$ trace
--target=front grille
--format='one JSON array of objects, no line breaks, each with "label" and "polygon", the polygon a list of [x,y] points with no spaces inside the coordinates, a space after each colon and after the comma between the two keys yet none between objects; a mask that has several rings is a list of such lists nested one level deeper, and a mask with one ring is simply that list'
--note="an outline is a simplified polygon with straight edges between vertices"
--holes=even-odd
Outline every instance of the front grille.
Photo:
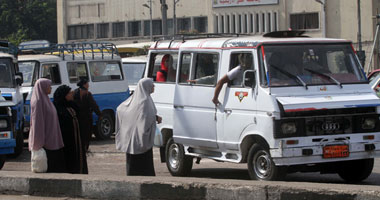
[{"label": "front grille", "polygon": [[325,135],[332,135],[339,134],[352,133],[352,117],[350,116],[343,116],[339,117],[324,117],[306,118],[305,121],[305,126],[306,136]]},{"label": "front grille", "polygon": [[[275,138],[300,137],[310,136],[331,135],[348,134],[357,133],[376,132],[380,132],[380,115],[375,113],[375,109],[367,108],[352,108],[348,109],[342,109],[324,110],[320,112],[319,111],[297,112],[292,113],[292,117],[284,117],[280,120],[275,120],[274,135]],[[296,125],[297,129],[296,133],[286,135],[282,133],[281,126],[284,123],[289,123],[293,121]],[[372,118],[376,121],[375,127],[372,129],[363,129],[362,125],[365,119]],[[320,115],[309,116],[312,114],[318,114]],[[331,113],[335,113],[335,115],[327,115]]]}]

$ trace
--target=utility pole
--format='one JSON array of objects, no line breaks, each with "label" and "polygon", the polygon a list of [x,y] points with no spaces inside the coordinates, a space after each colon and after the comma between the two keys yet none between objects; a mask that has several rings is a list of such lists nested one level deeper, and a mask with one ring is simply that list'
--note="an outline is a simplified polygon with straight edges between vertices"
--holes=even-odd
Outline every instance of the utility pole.
[{"label": "utility pole", "polygon": [[173,35],[176,35],[177,33],[177,26],[176,11],[176,4],[180,1],[178,0],[173,0]]},{"label": "utility pole", "polygon": [[357,52],[358,57],[363,67],[365,66],[365,53],[362,49],[362,45],[361,32],[361,4],[360,0],[357,0],[357,4],[358,10],[357,9],[358,17],[358,32],[357,36],[358,41],[359,49]]},{"label": "utility pole", "polygon": [[168,31],[167,26],[167,11],[168,7],[166,3],[166,0],[160,0],[161,5],[162,19],[162,35],[166,36]]},{"label": "utility pole", "polygon": [[152,28],[153,30],[152,19],[152,0],[148,0],[149,4],[149,7],[147,4],[143,4],[143,6],[149,8],[150,14],[150,40],[153,41],[153,32]]}]

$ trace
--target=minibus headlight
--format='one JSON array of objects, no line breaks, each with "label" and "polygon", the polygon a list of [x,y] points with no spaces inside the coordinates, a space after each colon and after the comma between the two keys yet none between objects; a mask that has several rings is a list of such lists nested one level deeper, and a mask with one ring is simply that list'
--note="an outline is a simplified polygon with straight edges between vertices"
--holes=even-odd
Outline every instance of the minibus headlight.
[{"label": "minibus headlight", "polygon": [[7,128],[8,124],[7,125],[7,120],[0,120],[0,128]]},{"label": "minibus headlight", "polygon": [[366,130],[373,129],[374,129],[376,125],[376,121],[375,118],[365,118],[363,121],[362,125],[362,129]]},{"label": "minibus headlight", "polygon": [[294,122],[285,122],[287,123],[283,123],[281,126],[281,129],[283,134],[292,134],[296,133],[297,129],[296,127],[296,123]]}]

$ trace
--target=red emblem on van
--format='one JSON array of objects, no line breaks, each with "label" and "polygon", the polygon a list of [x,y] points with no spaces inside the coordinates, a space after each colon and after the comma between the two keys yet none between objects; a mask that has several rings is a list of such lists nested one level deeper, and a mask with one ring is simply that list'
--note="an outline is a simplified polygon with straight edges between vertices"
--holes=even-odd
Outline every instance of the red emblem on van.
[{"label": "red emblem on van", "polygon": [[238,98],[240,102],[244,99],[243,98],[248,96],[248,92],[235,92],[235,96],[238,97]]}]

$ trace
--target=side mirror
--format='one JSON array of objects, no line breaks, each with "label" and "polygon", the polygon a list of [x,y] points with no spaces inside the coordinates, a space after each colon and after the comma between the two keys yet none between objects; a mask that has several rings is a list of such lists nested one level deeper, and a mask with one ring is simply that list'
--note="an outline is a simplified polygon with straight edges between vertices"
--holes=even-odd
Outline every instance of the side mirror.
[{"label": "side mirror", "polygon": [[16,82],[18,85],[22,85],[23,81],[23,76],[22,72],[16,72],[15,74],[15,78]]},{"label": "side mirror", "polygon": [[255,70],[247,70],[244,72],[243,79],[243,85],[246,86],[244,87],[255,88],[256,84],[256,81]]}]

